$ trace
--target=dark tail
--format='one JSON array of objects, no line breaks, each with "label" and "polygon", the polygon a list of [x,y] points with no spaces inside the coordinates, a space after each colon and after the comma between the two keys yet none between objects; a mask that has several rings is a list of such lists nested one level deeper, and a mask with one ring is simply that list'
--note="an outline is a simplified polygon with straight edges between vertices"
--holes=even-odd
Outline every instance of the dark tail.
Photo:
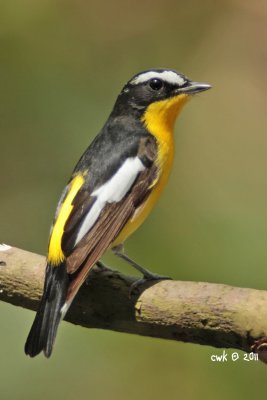
[{"label": "dark tail", "polygon": [[31,357],[38,355],[42,350],[46,357],[50,357],[57,331],[58,326],[62,316],[61,313],[61,309],[65,302],[67,294],[69,279],[66,269],[65,262],[56,267],[47,264],[45,282],[43,295],[36,315],[25,345],[25,353]]}]

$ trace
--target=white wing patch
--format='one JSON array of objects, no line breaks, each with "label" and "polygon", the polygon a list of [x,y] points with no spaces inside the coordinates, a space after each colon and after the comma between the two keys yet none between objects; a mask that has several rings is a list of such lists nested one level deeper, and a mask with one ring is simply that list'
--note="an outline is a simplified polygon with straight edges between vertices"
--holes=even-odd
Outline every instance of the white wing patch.
[{"label": "white wing patch", "polygon": [[123,198],[129,190],[134,182],[138,174],[145,169],[145,167],[139,157],[131,157],[126,160],[118,170],[108,181],[93,192],[91,196],[96,196],[96,200],[86,216],[81,226],[76,239],[75,245],[87,234],[97,220],[102,210],[107,203],[118,202],[123,199]]},{"label": "white wing patch", "polygon": [[76,239],[75,241],[75,245],[79,242],[90,229],[94,224],[99,216],[105,204],[101,204],[97,199],[86,216],[81,226]]},{"label": "white wing patch", "polygon": [[185,82],[185,80],[182,76],[177,73],[173,71],[164,71],[160,72],[154,71],[149,71],[141,74],[135,77],[130,83],[133,84],[137,84],[146,82],[152,79],[157,78],[164,80],[164,81],[174,85],[182,86]]}]

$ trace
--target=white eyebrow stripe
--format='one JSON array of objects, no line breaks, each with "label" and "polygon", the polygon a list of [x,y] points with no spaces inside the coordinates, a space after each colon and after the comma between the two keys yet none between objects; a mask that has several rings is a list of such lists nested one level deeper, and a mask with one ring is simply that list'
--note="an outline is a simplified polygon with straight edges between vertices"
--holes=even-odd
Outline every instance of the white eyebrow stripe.
[{"label": "white eyebrow stripe", "polygon": [[145,167],[137,155],[136,157],[130,157],[124,161],[122,165],[110,179],[91,194],[92,196],[96,196],[96,200],[86,216],[80,228],[75,241],[75,245],[85,236],[93,226],[97,220],[101,212],[107,203],[118,202],[122,200],[133,184],[135,180],[139,173],[145,169]]},{"label": "white eyebrow stripe", "polygon": [[141,74],[134,78],[130,83],[132,84],[136,84],[143,83],[150,80],[151,79],[155,78],[156,79],[158,78],[163,80],[168,83],[180,86],[184,84],[185,82],[184,78],[175,72],[173,71],[165,71],[159,72],[153,71],[149,71]]}]

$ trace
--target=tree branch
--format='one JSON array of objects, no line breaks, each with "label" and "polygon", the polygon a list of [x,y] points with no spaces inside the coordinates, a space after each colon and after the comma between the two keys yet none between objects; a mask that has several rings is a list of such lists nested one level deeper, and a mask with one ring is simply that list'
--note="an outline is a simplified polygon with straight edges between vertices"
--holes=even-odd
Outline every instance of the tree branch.
[{"label": "tree branch", "polygon": [[[262,361],[267,362],[267,291],[233,287],[220,284],[214,284],[197,282],[163,281],[156,281],[142,286],[142,291],[129,297],[129,290],[136,278],[124,275],[116,271],[110,270],[101,270],[95,267],[90,274],[87,284],[84,284],[74,301],[66,317],[67,321],[87,327],[100,328],[161,338],[208,345],[216,347],[241,349],[246,352],[256,351]],[[29,309],[36,310],[42,293],[44,275],[45,257],[15,248],[4,245],[0,247],[0,300]]]}]

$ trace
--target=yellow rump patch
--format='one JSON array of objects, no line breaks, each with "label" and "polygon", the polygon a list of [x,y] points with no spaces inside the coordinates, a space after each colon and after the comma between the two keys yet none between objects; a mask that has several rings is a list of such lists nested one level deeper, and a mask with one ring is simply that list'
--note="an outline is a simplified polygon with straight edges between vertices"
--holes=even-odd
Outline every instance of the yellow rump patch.
[{"label": "yellow rump patch", "polygon": [[61,247],[61,242],[64,231],[64,227],[67,220],[73,208],[72,202],[77,193],[83,184],[84,183],[84,179],[82,175],[77,175],[69,184],[69,191],[66,197],[61,206],[51,234],[50,239],[48,253],[48,261],[55,265],[59,265],[65,258],[64,254]]}]

